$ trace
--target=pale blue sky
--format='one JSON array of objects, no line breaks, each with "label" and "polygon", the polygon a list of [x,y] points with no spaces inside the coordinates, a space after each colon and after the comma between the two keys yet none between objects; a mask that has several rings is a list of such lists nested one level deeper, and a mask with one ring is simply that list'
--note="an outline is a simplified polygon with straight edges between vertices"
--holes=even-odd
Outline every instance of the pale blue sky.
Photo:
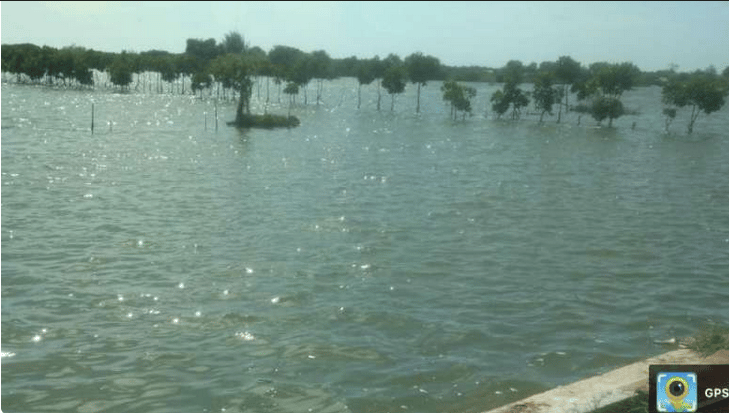
[{"label": "pale blue sky", "polygon": [[278,44],[296,47],[307,52],[323,49],[336,59],[353,55],[363,58],[397,53],[401,58],[418,51],[438,57],[443,64],[500,67],[512,58],[525,63],[551,61],[568,54],[581,63],[631,61],[644,70],[665,69],[673,61],[682,72],[713,65],[721,72],[729,63],[729,2],[538,2],[534,3],[506,2],[362,3],[356,2],[3,2],[0,6],[2,43],[32,43],[60,48],[71,44],[111,52],[159,49],[177,53],[184,52],[187,38],[215,38],[218,42],[231,30],[238,30],[252,46],[258,46],[267,51]]}]

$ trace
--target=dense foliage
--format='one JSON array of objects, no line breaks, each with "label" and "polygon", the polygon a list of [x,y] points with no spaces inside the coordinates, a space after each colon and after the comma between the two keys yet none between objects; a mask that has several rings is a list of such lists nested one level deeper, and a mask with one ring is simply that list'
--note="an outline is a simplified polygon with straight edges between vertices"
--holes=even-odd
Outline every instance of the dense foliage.
[{"label": "dense foliage", "polygon": [[[665,108],[663,113],[672,120],[676,115],[676,108],[691,107],[691,113],[688,126],[688,133],[692,133],[694,124],[701,112],[703,112],[707,115],[717,111],[725,104],[725,98],[729,91],[726,78],[723,81],[715,75],[700,73],[694,76],[689,80],[685,81],[681,81],[677,79],[672,79],[662,88],[662,101],[670,107]],[[671,122],[667,120],[666,130]]]},{"label": "dense foliage", "polygon": [[441,88],[443,92],[443,100],[450,102],[451,106],[451,115],[455,121],[459,111],[463,112],[463,119],[465,120],[466,113],[472,114],[472,109],[470,99],[476,96],[476,89],[472,87],[468,87],[457,83],[456,81],[451,80],[445,82]]},{"label": "dense foliage", "polygon": [[[278,89],[278,102],[282,92],[290,96],[291,107],[303,91],[303,103],[307,105],[309,84],[315,79],[316,104],[321,103],[324,85],[327,80],[342,77],[355,77],[359,83],[357,107],[361,107],[361,88],[374,82],[377,89],[376,110],[381,108],[381,86],[391,95],[393,111],[396,95],[404,92],[407,81],[417,85],[416,113],[420,112],[420,88],[431,81],[443,81],[444,99],[451,104],[451,115],[471,113],[470,99],[476,92],[456,82],[498,82],[504,85],[491,96],[492,109],[499,118],[511,109],[511,119],[517,120],[532,101],[542,123],[546,114],[552,115],[555,104],[558,108],[557,122],[561,121],[562,113],[577,109],[589,114],[599,122],[608,118],[609,123],[626,113],[621,98],[623,92],[638,86],[658,85],[663,87],[664,113],[667,117],[666,130],[680,108],[691,107],[688,129],[690,133],[700,113],[708,115],[723,107],[729,86],[729,66],[719,74],[714,67],[692,73],[677,73],[674,65],[663,71],[642,72],[632,63],[617,64],[598,62],[586,67],[568,56],[561,56],[556,61],[526,64],[513,59],[501,68],[445,66],[435,57],[416,52],[403,59],[394,54],[363,59],[353,56],[340,59],[331,57],[323,50],[308,53],[290,46],[278,45],[267,52],[258,47],[249,47],[238,32],[229,32],[219,44],[215,39],[187,39],[185,53],[174,54],[158,50],[140,52],[105,53],[75,46],[58,49],[30,44],[2,45],[2,72],[15,75],[16,82],[80,88],[105,86],[119,89],[163,93],[189,93],[227,98],[238,97],[239,103],[235,116],[250,115],[250,99],[256,85],[260,99],[262,76],[265,80],[266,105],[270,100],[270,80]],[[578,106],[570,106],[570,94],[576,94]],[[520,84],[534,84],[531,91],[521,89]]]}]

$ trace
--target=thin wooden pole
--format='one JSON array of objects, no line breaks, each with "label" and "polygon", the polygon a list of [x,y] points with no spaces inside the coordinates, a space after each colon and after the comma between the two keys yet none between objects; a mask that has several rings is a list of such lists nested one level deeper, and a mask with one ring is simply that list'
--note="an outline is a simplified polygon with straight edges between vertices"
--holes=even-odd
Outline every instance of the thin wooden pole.
[{"label": "thin wooden pole", "polygon": [[92,103],[91,125],[91,132],[93,135],[94,131],[94,104]]}]

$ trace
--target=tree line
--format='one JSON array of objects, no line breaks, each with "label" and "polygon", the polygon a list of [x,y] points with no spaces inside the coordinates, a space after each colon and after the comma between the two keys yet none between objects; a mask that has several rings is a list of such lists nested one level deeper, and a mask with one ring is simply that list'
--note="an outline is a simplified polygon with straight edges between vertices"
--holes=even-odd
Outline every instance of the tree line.
[{"label": "tree line", "polygon": [[[557,123],[560,122],[563,109],[590,115],[599,123],[607,118],[611,127],[613,120],[625,114],[626,110],[621,100],[622,94],[636,86],[641,75],[639,68],[630,62],[616,64],[597,62],[585,67],[568,56],[562,56],[555,62],[545,62],[541,64],[531,92],[526,92],[518,87],[523,81],[524,72],[519,61],[508,61],[504,71],[504,86],[491,96],[492,110],[500,117],[511,109],[511,119],[518,119],[522,111],[530,102],[530,96],[534,101],[534,107],[538,110],[541,123],[546,113],[552,115],[554,105],[558,106]],[[712,66],[703,71],[698,70],[693,73],[676,73],[673,68],[661,78],[663,113],[666,117],[666,132],[676,115],[678,108],[690,107],[691,111],[688,127],[688,133],[692,133],[694,124],[700,113],[707,115],[717,111],[725,104],[725,99],[729,92],[729,66],[720,76]],[[575,94],[579,103],[573,107],[569,104],[570,93]]]},{"label": "tree line", "polygon": [[[357,107],[361,107],[361,88],[374,82],[377,89],[377,110],[381,109],[382,89],[391,95],[390,110],[394,110],[397,95],[403,93],[408,82],[416,86],[416,112],[420,112],[420,89],[431,81],[442,81],[443,99],[451,104],[451,116],[472,114],[470,100],[476,93],[475,89],[459,83],[466,81],[502,82],[504,86],[490,97],[491,108],[499,119],[508,112],[512,120],[519,119],[524,109],[532,102],[542,121],[557,108],[557,122],[561,121],[563,112],[572,110],[593,116],[598,122],[608,118],[609,124],[626,112],[620,99],[623,92],[638,86],[661,85],[667,129],[679,109],[688,106],[692,109],[689,122],[689,133],[700,113],[709,114],[722,108],[728,90],[729,66],[719,75],[714,67],[692,73],[677,73],[674,66],[664,71],[642,72],[632,63],[613,64],[604,62],[594,63],[587,67],[567,56],[551,61],[526,65],[517,60],[511,60],[503,68],[469,67],[452,67],[444,65],[435,57],[416,52],[402,59],[394,53],[382,58],[360,59],[354,56],[342,59],[331,58],[324,50],[308,53],[293,47],[277,45],[267,53],[259,47],[250,47],[238,32],[229,32],[219,44],[215,39],[187,39],[185,53],[177,54],[154,50],[138,53],[123,51],[119,54],[102,52],[75,46],[58,49],[30,44],[2,45],[2,72],[17,75],[16,81],[78,87],[92,87],[100,84],[99,73],[107,73],[105,79],[115,87],[125,90],[146,91],[164,93],[200,93],[204,90],[219,97],[238,96],[237,116],[250,113],[250,100],[255,83],[260,99],[262,83],[265,79],[265,103],[271,102],[270,82],[277,90],[279,104],[282,92],[289,97],[290,108],[302,91],[304,104],[308,104],[309,85],[314,81],[317,105],[322,101],[324,81],[340,77],[354,77],[359,81]],[[533,91],[524,91],[519,85],[533,84]],[[576,95],[577,105],[569,105],[570,94]],[[184,87],[189,81],[190,87],[187,92]]]}]

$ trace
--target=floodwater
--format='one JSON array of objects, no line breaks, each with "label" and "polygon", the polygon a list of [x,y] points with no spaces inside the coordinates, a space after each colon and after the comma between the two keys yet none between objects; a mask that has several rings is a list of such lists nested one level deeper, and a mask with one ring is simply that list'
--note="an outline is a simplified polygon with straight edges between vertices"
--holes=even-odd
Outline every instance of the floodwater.
[{"label": "floodwater", "polygon": [[[487,100],[498,85],[476,84],[475,116],[453,122],[435,81],[423,88],[420,115],[415,115],[415,86],[397,99],[393,113],[387,94],[378,113],[374,85],[363,87],[362,108],[357,110],[357,86],[354,78],[325,82],[323,104],[315,105],[313,82],[308,91],[309,104],[292,108],[302,125],[294,129],[238,131],[223,124],[233,118],[235,102],[218,102],[219,130],[215,130],[213,99],[143,93],[120,94],[3,84],[2,93],[2,407],[5,412],[57,411],[78,412],[478,412],[673,348],[654,342],[693,334],[704,323],[729,324],[729,109],[698,118],[693,136],[686,135],[685,110],[664,134],[659,87],[627,91],[622,101],[640,113],[615,120],[614,128],[596,128],[594,120],[570,112],[559,125],[551,116],[540,126],[532,115],[517,122],[486,117]],[[254,92],[254,111],[263,112],[265,82],[260,97]],[[288,103],[270,105],[271,112],[286,114]],[[95,132],[90,134],[91,104],[95,107]],[[277,92],[271,82],[270,99],[277,103]]]}]

